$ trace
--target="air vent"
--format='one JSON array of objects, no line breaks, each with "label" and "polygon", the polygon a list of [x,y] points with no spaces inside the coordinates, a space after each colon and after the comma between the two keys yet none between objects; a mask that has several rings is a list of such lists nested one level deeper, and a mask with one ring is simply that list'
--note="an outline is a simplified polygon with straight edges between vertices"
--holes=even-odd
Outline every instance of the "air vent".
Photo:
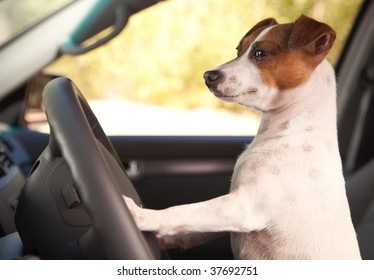
[{"label": "air vent", "polygon": [[1,146],[0,147],[0,177],[4,176],[6,175],[13,164],[12,161],[7,154],[5,148]]}]

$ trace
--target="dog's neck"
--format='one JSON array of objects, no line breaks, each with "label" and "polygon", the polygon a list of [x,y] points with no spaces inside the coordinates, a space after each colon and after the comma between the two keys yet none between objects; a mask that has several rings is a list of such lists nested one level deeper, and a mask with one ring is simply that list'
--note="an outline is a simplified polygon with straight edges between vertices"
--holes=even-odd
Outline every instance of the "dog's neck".
[{"label": "dog's neck", "polygon": [[262,141],[268,139],[274,139],[291,136],[303,134],[308,135],[317,135],[319,131],[323,130],[324,135],[329,135],[336,138],[336,88],[334,71],[331,65],[325,59],[315,70],[308,81],[300,87],[294,89],[281,92],[282,96],[289,99],[285,105],[273,110],[262,112],[261,122],[259,128],[256,138]]}]

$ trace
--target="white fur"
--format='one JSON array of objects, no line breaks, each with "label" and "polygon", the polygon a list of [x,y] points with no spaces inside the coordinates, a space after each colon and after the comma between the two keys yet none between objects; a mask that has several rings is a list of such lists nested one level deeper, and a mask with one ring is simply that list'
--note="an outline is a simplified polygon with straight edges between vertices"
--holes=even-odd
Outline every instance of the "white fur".
[{"label": "white fur", "polygon": [[[236,76],[234,84],[228,79],[216,89],[230,92],[229,100],[262,110],[262,117],[258,135],[237,160],[233,173],[230,193],[204,202],[177,206],[161,210],[140,209],[131,199],[125,198],[131,212],[140,230],[156,232],[162,245],[169,247],[177,246],[188,247],[206,240],[206,233],[230,232],[234,256],[239,259],[360,259],[358,244],[350,216],[337,140],[336,117],[336,96],[334,71],[326,60],[322,61],[305,84],[292,90],[282,91],[268,87],[263,83],[258,70],[247,58],[248,53],[218,68],[228,76]],[[256,88],[256,92],[245,93],[252,88]]]}]

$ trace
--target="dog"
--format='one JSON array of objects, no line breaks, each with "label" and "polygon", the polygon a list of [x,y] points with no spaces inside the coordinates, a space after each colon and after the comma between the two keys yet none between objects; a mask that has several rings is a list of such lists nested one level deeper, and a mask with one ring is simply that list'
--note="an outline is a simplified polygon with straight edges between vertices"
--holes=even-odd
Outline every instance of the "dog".
[{"label": "dog", "polygon": [[293,23],[279,24],[272,17],[259,22],[242,38],[237,48],[237,58],[203,74],[206,85],[215,96],[225,101],[238,103],[261,112],[261,120],[258,132],[252,143],[248,145],[235,164],[229,193],[207,201],[171,207],[163,210],[140,209],[130,198],[124,198],[140,230],[155,232],[164,248],[177,247],[187,248],[225,233],[230,233],[233,254],[236,259],[361,259],[356,235],[351,220],[338,146],[336,118],[336,87],[334,70],[325,57],[335,41],[335,32],[327,25],[302,15]]}]

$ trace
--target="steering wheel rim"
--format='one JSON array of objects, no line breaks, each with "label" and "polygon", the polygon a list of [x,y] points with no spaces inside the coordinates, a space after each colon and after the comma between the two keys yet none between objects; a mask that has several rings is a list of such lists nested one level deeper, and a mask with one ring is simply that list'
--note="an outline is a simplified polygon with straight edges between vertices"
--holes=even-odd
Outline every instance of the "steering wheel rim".
[{"label": "steering wheel rim", "polygon": [[64,77],[60,77],[48,83],[43,92],[43,100],[47,117],[51,130],[50,148],[56,153],[61,153],[66,162],[71,173],[84,206],[92,222],[92,232],[95,236],[103,246],[104,253],[110,259],[154,259],[159,258],[160,250],[154,237],[146,239],[137,227],[122,197],[121,189],[124,194],[133,198],[135,202],[140,203],[140,199],[127,176],[119,176],[118,172],[112,172],[113,162],[121,165],[117,154],[89,106],[87,102],[72,81]]}]

